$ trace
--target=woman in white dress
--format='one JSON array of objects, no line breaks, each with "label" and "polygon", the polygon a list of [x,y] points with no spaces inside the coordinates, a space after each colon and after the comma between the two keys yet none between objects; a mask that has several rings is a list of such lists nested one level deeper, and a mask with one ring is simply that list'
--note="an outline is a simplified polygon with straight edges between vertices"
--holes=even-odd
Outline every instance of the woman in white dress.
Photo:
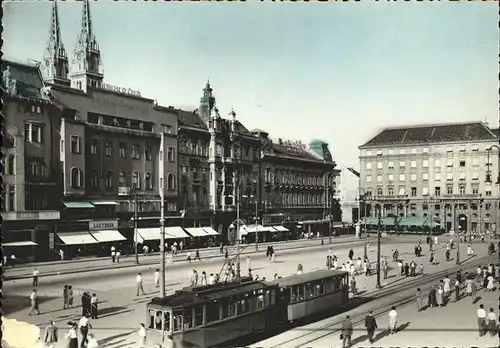
[{"label": "woman in white dress", "polygon": [[492,291],[494,287],[494,277],[490,275],[489,275],[487,279],[488,280],[487,287],[487,291]]},{"label": "woman in white dress", "polygon": [[389,333],[392,334],[396,333],[397,329],[397,319],[398,313],[396,312],[396,308],[394,305],[391,309],[391,310],[388,315],[389,315]]},{"label": "woman in white dress", "polygon": [[444,291],[442,287],[440,285],[436,293],[436,300],[438,308],[443,306],[443,295]]},{"label": "woman in white dress", "polygon": [[450,285],[451,281],[448,275],[443,279],[443,289],[445,296],[448,296],[450,292]]},{"label": "woman in white dress", "polygon": [[466,292],[467,296],[472,296],[473,291],[472,290],[472,286],[473,280],[471,279],[467,279],[466,282]]}]

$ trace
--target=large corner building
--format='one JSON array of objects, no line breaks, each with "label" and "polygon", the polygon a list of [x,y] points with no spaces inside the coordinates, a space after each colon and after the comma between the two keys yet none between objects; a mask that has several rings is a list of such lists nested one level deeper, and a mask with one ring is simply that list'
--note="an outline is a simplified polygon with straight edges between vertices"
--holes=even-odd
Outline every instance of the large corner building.
[{"label": "large corner building", "polygon": [[366,200],[368,216],[377,217],[379,210],[384,225],[409,230],[419,227],[438,229],[445,233],[451,230],[473,232],[496,231],[499,219],[499,183],[495,183],[499,172],[498,137],[484,122],[470,122],[468,123],[417,125],[415,126],[386,128],[360,147],[360,191]]}]

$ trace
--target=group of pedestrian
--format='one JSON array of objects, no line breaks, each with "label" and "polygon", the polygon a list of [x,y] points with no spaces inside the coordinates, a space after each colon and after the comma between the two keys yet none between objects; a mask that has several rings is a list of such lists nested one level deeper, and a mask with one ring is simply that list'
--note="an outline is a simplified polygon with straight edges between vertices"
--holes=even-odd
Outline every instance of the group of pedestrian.
[{"label": "group of pedestrian", "polygon": [[495,312],[493,308],[489,308],[489,312],[487,314],[483,304],[480,304],[477,310],[478,336],[481,337],[485,335],[489,332],[492,337],[498,334],[499,326],[498,328],[499,319]]},{"label": "group of pedestrian", "polygon": [[[69,329],[66,335],[67,342],[67,348],[98,348],[98,343],[93,334],[89,333],[89,331],[92,327],[90,320],[88,315],[84,315],[78,322],[68,322]],[[80,332],[81,338],[79,346],[78,341],[78,332]],[[57,337],[56,340],[57,343]]]},{"label": "group of pedestrian", "polygon": [[[197,260],[201,262],[200,253],[199,249],[198,248],[195,253],[194,261],[195,260]],[[191,257],[191,253],[189,250],[187,253],[187,262],[188,260],[190,264],[193,261]]]},{"label": "group of pedestrian", "polygon": [[[417,264],[413,261],[404,263],[403,260],[398,260],[398,265],[400,276],[410,277],[408,276],[415,277],[417,274]],[[421,264],[420,267],[421,272],[419,273],[423,274],[423,264]]]},{"label": "group of pedestrian", "polygon": [[83,316],[88,316],[93,319],[97,319],[98,305],[98,299],[96,293],[92,293],[92,297],[89,292],[84,292],[81,297],[82,315]]},{"label": "group of pedestrian", "polygon": [[65,309],[72,308],[74,299],[74,294],[73,287],[70,285],[64,285],[63,292],[63,309]]},{"label": "group of pedestrian", "polygon": [[120,258],[122,254],[121,250],[115,248],[115,246],[111,246],[110,251],[112,263],[118,263],[120,262]]}]

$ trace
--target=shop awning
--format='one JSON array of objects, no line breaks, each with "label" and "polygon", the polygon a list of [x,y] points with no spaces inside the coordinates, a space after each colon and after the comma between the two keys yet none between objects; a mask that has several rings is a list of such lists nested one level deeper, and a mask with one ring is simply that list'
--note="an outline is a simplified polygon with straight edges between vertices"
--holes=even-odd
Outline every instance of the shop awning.
[{"label": "shop awning", "polygon": [[425,226],[427,221],[427,217],[421,216],[406,216],[408,217],[403,217],[398,224],[398,225],[403,226]]},{"label": "shop awning", "polygon": [[92,231],[90,232],[93,237],[99,242],[102,243],[106,242],[121,241],[126,240],[126,238],[117,230],[101,230],[99,231]]},{"label": "shop awning", "polygon": [[203,227],[203,230],[209,235],[218,235],[220,234],[211,227]]},{"label": "shop awning", "polygon": [[244,231],[245,229],[247,233],[255,233],[268,232],[272,229],[269,226],[265,227],[261,225],[248,225],[244,227]]},{"label": "shop awning", "polygon": [[136,233],[134,230],[134,243],[140,243],[140,244],[144,243],[145,240],[144,239],[139,233],[138,230]]},{"label": "shop awning", "polygon": [[83,201],[79,202],[63,202],[64,206],[69,209],[90,209],[94,208],[94,205],[87,201]]},{"label": "shop awning", "polygon": [[[187,238],[191,238],[190,237],[180,226],[174,226],[172,227],[165,227],[165,233],[169,235],[168,239]],[[167,235],[164,237],[167,238],[167,237]]]},{"label": "shop awning", "polygon": [[81,232],[71,232],[57,233],[57,235],[62,241],[65,245],[91,244],[95,244],[99,242],[87,231],[83,231]]},{"label": "shop awning", "polygon": [[191,228],[185,228],[185,229],[188,233],[189,234],[194,237],[207,237],[208,235],[204,230],[203,228],[199,227],[193,227]]},{"label": "shop awning", "polygon": [[105,205],[109,206],[114,205],[119,205],[119,203],[115,201],[93,201],[92,204],[95,205]]},{"label": "shop awning", "polygon": [[137,233],[141,236],[143,240],[147,241],[152,240],[160,240],[161,238],[160,233],[160,229],[159,227],[155,227],[153,228],[141,228],[137,229]]},{"label": "shop awning", "polygon": [[[395,217],[381,217],[380,220],[381,225],[386,226],[394,226],[398,224],[398,222],[399,218]],[[365,217],[361,222],[361,224],[365,224],[365,218],[366,220],[366,224],[369,225],[378,225],[379,221],[379,217]]]},{"label": "shop awning", "polygon": [[288,232],[289,230],[283,226],[273,226],[271,227],[279,232]]},{"label": "shop awning", "polygon": [[18,247],[33,246],[37,246],[38,244],[38,243],[31,241],[21,241],[17,242],[11,242],[1,243],[2,247]]}]

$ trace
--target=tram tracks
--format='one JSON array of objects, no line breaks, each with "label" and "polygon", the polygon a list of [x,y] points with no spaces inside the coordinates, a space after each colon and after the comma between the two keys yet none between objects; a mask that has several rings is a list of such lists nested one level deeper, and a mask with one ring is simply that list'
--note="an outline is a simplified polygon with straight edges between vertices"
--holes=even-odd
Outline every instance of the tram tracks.
[{"label": "tram tracks", "polygon": [[[417,286],[424,291],[428,290],[435,282],[440,280],[446,275],[455,273],[461,268],[465,270],[470,270],[491,262],[495,260],[498,261],[496,255],[489,255],[460,265],[456,265],[449,269],[437,272],[431,275],[416,278],[397,286],[388,287],[359,297],[360,298],[374,297],[370,302],[387,300],[385,302],[369,308],[374,311],[375,316],[383,314],[389,311],[392,306],[402,306],[407,305],[414,301],[414,292]],[[306,332],[300,336],[288,339],[271,345],[274,347],[296,347],[313,346],[311,343],[340,332],[340,326],[344,318],[339,318],[340,312],[335,318],[317,328],[313,328],[310,332]],[[358,325],[364,322],[364,317],[368,309],[362,307],[367,303],[365,303],[343,314],[350,315],[354,326]],[[392,302],[388,296],[403,292],[407,293],[401,298]],[[296,327],[290,331],[298,331]]]}]

